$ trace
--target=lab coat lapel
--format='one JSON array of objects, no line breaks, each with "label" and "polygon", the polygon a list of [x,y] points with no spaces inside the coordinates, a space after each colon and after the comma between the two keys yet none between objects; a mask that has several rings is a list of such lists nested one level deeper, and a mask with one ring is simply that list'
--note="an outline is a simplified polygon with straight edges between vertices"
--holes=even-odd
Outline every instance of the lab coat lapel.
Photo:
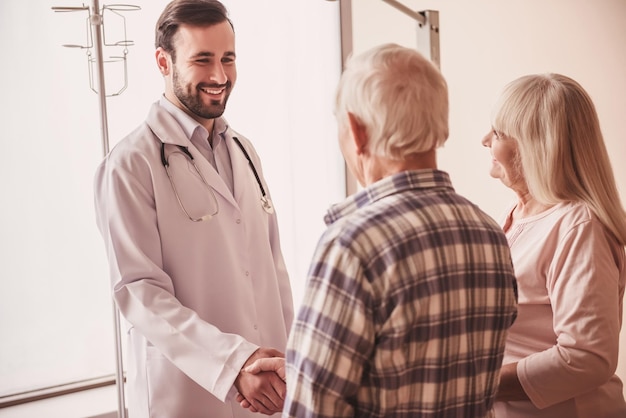
[{"label": "lab coat lapel", "polygon": [[158,103],[154,103],[149,112],[146,122],[157,138],[165,144],[180,145],[188,148],[199,170],[212,188],[230,204],[236,207],[238,207],[233,195],[228,187],[215,169],[206,159],[187,137],[183,130],[176,120],[164,109]]}]

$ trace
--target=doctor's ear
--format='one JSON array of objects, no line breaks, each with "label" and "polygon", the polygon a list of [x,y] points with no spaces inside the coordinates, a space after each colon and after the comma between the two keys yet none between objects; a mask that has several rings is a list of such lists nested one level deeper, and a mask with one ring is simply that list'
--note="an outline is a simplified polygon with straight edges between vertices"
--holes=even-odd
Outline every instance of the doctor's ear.
[{"label": "doctor's ear", "polygon": [[169,75],[172,64],[171,55],[167,52],[161,47],[158,47],[155,53],[156,62],[160,72],[163,76]]},{"label": "doctor's ear", "polygon": [[364,125],[357,116],[350,112],[348,112],[348,119],[351,135],[353,141],[358,154],[363,154],[367,152],[368,139],[367,130]]}]

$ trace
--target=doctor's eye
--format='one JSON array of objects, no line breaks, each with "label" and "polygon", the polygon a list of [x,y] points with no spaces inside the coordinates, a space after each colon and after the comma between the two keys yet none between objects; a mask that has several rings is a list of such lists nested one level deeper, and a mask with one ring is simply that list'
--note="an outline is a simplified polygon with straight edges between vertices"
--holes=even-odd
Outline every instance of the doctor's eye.
[{"label": "doctor's eye", "polygon": [[222,57],[221,62],[224,64],[234,64],[236,57],[234,53],[228,53],[228,54]]},{"label": "doctor's eye", "polygon": [[207,64],[211,62],[212,58],[210,57],[204,56],[202,56],[195,59],[194,62],[200,64]]}]

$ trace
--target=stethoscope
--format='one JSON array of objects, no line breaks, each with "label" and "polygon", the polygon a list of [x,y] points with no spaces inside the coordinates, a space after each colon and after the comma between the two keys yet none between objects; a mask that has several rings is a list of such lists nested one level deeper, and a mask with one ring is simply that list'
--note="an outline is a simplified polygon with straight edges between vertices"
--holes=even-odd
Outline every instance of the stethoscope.
[{"label": "stethoscope", "polygon": [[[179,145],[175,145],[181,153],[187,157],[202,181],[209,191],[215,204],[215,211],[200,217],[194,217],[190,215],[183,204],[169,170],[169,161],[165,154],[165,142],[161,141],[161,161],[164,167],[176,198],[182,210],[189,219],[194,222],[198,222],[210,220],[219,213],[219,204],[212,187],[209,184],[198,168],[192,155],[186,146]],[[257,182],[261,193],[261,206],[266,213],[271,214],[275,211],[271,201],[267,195],[262,183],[259,175],[248,153],[245,149],[243,145],[237,137],[232,137],[246,158]]]}]

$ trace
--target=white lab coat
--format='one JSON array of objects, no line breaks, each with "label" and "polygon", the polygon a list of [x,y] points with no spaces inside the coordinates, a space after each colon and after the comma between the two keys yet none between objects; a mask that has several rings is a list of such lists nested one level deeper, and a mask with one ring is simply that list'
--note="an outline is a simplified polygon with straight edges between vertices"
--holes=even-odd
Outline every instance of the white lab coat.
[{"label": "white lab coat", "polygon": [[[291,290],[280,248],[276,216],[267,214],[261,207],[259,187],[244,155],[231,138],[236,133],[229,128],[225,133],[232,162],[234,185],[234,196],[216,171],[187,138],[173,116],[156,102],[150,110],[147,120],[112,149],[97,170],[95,178],[95,201],[98,225],[103,236],[109,260],[114,299],[129,325],[128,402],[130,418],[160,417],[169,418],[214,418],[259,416],[243,409],[234,401],[224,401],[233,394],[233,382],[246,359],[260,346],[284,350],[293,315]],[[219,205],[219,214],[209,221],[191,222],[180,208],[161,161],[160,143],[185,145],[194,157],[199,169],[212,188]],[[187,210],[194,216],[213,212],[215,205],[210,193],[191,165],[178,154],[171,166],[179,193]],[[251,157],[267,190],[258,156],[247,139],[238,135]],[[168,154],[177,149],[172,145],[167,145]]]}]

